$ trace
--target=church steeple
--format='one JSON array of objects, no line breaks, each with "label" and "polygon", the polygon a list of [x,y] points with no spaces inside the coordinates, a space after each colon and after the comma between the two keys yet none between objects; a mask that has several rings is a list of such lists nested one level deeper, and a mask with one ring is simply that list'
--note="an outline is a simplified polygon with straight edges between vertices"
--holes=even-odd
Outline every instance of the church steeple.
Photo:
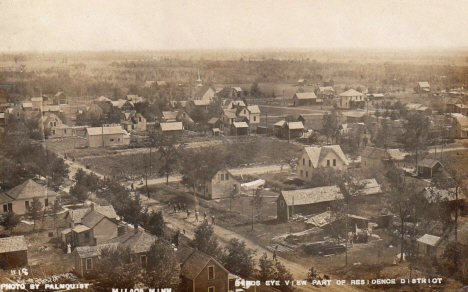
[{"label": "church steeple", "polygon": [[203,86],[202,81],[201,77],[200,79],[200,74],[198,69],[198,78],[196,82],[197,82],[197,86]]}]

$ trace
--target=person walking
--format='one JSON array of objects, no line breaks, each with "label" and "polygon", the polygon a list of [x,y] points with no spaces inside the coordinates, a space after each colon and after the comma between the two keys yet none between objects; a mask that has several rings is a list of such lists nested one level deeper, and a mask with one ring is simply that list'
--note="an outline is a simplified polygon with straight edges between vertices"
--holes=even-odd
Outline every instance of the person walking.
[{"label": "person walking", "polygon": [[182,205],[183,211],[187,210],[186,209],[186,205],[184,202]]},{"label": "person walking", "polygon": [[187,220],[190,216],[190,212],[191,213],[188,209],[187,211]]},{"label": "person walking", "polygon": [[178,206],[178,210],[181,211],[181,204],[179,203],[176,205]]},{"label": "person walking", "polygon": [[215,217],[213,214],[212,219],[212,225],[215,225]]},{"label": "person walking", "polygon": [[134,184],[132,182],[131,186],[131,190],[134,191]]},{"label": "person walking", "polygon": [[196,222],[199,222],[198,217],[199,219],[199,213],[197,209],[195,213]]},{"label": "person walking", "polygon": [[176,205],[174,203],[173,208],[173,213],[176,213],[177,211]]},{"label": "person walking", "polygon": [[207,219],[207,214],[205,210],[204,215],[204,221],[208,220]]},{"label": "person walking", "polygon": [[277,254],[278,244],[277,246],[276,244],[275,249],[273,253],[273,260],[277,261]]}]

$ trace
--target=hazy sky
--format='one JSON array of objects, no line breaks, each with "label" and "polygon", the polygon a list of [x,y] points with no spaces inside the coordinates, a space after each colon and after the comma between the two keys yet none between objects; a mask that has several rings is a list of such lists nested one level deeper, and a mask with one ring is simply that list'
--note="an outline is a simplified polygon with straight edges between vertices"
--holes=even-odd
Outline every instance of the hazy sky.
[{"label": "hazy sky", "polygon": [[90,50],[208,49],[232,48],[236,49],[349,47],[356,48],[415,47],[441,47],[468,46],[468,0],[295,0],[166,0],[162,1],[154,0],[0,0],[0,51],[35,50]]}]

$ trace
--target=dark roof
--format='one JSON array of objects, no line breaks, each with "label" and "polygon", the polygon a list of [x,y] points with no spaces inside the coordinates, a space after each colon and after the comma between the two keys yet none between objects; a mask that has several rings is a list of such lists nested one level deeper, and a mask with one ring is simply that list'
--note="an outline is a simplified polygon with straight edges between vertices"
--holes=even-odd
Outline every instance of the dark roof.
[{"label": "dark roof", "polygon": [[386,159],[390,158],[390,154],[383,148],[379,148],[367,146],[363,151],[361,154],[361,157],[364,157],[372,159],[380,159],[384,158]]},{"label": "dark roof", "polygon": [[440,165],[440,161],[433,159],[426,158],[424,159],[418,163],[418,166],[422,167],[431,168],[433,168],[438,162]]},{"label": "dark roof", "polygon": [[141,253],[149,251],[153,243],[156,241],[157,237],[152,235],[145,231],[140,229],[136,234],[134,230],[130,228],[128,232],[115,238],[108,240],[107,243],[118,243],[123,246],[130,248],[132,252],[137,253]]},{"label": "dark roof", "polygon": [[82,218],[81,223],[82,224],[90,228],[92,228],[104,218],[105,218],[105,216],[95,211],[91,211]]},{"label": "dark roof", "polygon": [[[110,219],[117,219],[118,217],[112,205],[106,206],[94,205],[94,211],[101,214]],[[80,223],[82,219],[87,213],[91,211],[91,208],[85,208],[81,209],[69,210],[65,217],[70,216],[72,220],[76,223]]]},{"label": "dark roof", "polygon": [[211,260],[224,270],[227,273],[229,273],[224,267],[211,257],[207,255],[196,250],[194,250],[183,263],[181,267],[181,276],[184,276],[185,278],[193,280],[198,276],[203,269]]}]

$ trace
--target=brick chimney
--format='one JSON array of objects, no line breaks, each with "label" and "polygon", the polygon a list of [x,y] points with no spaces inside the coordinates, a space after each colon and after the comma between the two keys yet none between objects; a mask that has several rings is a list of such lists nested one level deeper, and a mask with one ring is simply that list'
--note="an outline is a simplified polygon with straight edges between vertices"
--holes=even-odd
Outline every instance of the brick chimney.
[{"label": "brick chimney", "polygon": [[136,224],[134,226],[134,234],[137,234],[139,231],[139,226],[140,225]]}]

